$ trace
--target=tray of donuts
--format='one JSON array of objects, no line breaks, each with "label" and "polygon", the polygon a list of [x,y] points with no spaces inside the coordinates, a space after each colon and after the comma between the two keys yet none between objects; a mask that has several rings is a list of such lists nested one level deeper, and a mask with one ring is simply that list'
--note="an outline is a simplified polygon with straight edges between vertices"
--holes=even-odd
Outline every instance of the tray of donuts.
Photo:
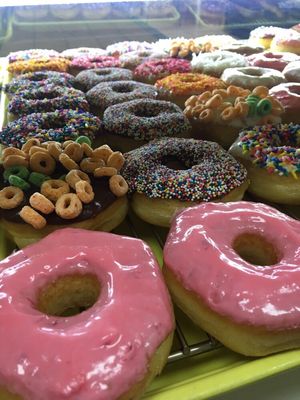
[{"label": "tray of donuts", "polygon": [[[5,93],[3,100],[4,124],[0,133],[2,151],[0,203],[1,211],[1,279],[0,318],[5,316],[5,323],[1,324],[0,398],[39,399],[42,391],[44,399],[81,398],[133,398],[142,396],[154,399],[185,398],[205,398],[299,365],[298,314],[299,221],[278,210],[288,207],[293,213],[298,207],[297,179],[299,172],[299,124],[280,124],[285,107],[270,94],[268,86],[255,83],[248,88],[226,83],[217,72],[200,71],[191,73],[190,53],[202,48],[215,48],[196,41],[175,39],[160,41],[159,49],[170,57],[144,61],[133,72],[118,65],[93,66],[88,76],[91,49],[77,49],[77,53],[85,53],[85,69],[75,76],[68,73],[72,57],[59,64],[48,53],[46,65],[42,64],[39,49],[11,55],[8,59]],[[105,57],[114,57],[114,62],[120,62],[121,56],[130,52],[149,51],[150,44],[129,42],[108,46]],[[231,143],[222,143],[229,151],[212,141],[201,140],[213,126],[211,115],[228,137],[231,133]],[[109,99],[107,105],[86,99],[103,99],[103,92],[89,92],[107,87],[107,81],[100,80],[109,74],[110,84],[120,96],[129,95],[122,103]],[[162,76],[158,74],[157,65],[170,69]],[[130,95],[138,88],[142,95],[133,101]],[[18,326],[30,333],[22,338],[17,331]],[[247,189],[253,201],[241,201]],[[171,72],[179,72],[175,86]],[[160,376],[153,379],[170,359]],[[58,72],[53,65],[63,65]],[[152,86],[156,77],[163,78]],[[123,73],[116,78],[111,73]],[[232,112],[241,117],[233,119]]]}]

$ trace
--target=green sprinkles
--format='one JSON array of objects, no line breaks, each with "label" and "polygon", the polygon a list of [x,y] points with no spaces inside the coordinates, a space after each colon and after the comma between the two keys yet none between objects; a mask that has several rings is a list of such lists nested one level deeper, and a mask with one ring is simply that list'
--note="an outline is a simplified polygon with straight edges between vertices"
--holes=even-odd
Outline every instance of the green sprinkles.
[{"label": "green sprinkles", "polygon": [[[244,183],[247,177],[247,170],[227,152],[216,143],[201,140],[178,138],[164,138],[150,142],[144,146],[125,154],[125,165],[121,173],[128,183],[130,192],[144,193],[148,198],[177,199],[183,201],[209,201],[220,198]],[[171,157],[178,160],[187,169],[173,169],[164,164],[164,160]]]}]

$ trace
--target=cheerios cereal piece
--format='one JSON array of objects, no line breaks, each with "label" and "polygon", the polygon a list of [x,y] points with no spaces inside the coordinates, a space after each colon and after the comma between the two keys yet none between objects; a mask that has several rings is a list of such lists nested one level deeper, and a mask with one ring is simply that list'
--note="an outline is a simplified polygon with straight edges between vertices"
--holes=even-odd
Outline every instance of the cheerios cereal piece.
[{"label": "cheerios cereal piece", "polygon": [[50,200],[54,202],[56,202],[59,197],[70,192],[70,188],[67,182],[57,179],[52,179],[45,181],[41,186],[41,193]]},{"label": "cheerios cereal piece", "polygon": [[74,193],[69,193],[61,196],[60,197],[57,201],[55,206],[55,210],[58,216],[59,216],[64,219],[72,219],[77,217],[82,211],[82,204],[80,200],[76,194]]},{"label": "cheerios cereal piece", "polygon": [[101,167],[94,170],[94,176],[97,177],[109,176],[109,177],[117,174],[117,169],[112,167]]},{"label": "cheerios cereal piece", "polygon": [[86,143],[82,143],[81,146],[83,150],[85,156],[90,157],[92,157],[93,153],[93,150],[90,145]]},{"label": "cheerios cereal piece", "polygon": [[59,155],[59,160],[64,167],[69,170],[76,169],[80,169],[78,164],[74,161],[66,154],[63,153]]},{"label": "cheerios cereal piece", "polygon": [[29,152],[30,148],[33,146],[40,146],[40,141],[38,139],[33,138],[29,139],[25,144],[24,143],[21,149],[23,151],[26,153]]},{"label": "cheerios cereal piece", "polygon": [[55,160],[59,160],[59,157],[62,152],[62,150],[60,144],[57,142],[52,142],[47,145],[47,149],[49,153]]},{"label": "cheerios cereal piece", "polygon": [[109,178],[109,185],[110,189],[114,195],[115,194],[118,197],[124,196],[128,191],[128,185],[125,179],[120,175],[115,175]]},{"label": "cheerios cereal piece", "polygon": [[100,159],[96,159],[88,157],[83,159],[80,164],[80,168],[85,172],[89,173],[93,173],[95,169],[99,168],[100,167],[105,166],[105,162],[104,161]]},{"label": "cheerios cereal piece", "polygon": [[64,149],[64,153],[68,155],[73,161],[77,162],[81,161],[81,160],[83,156],[83,150],[80,144],[75,142],[68,144]]},{"label": "cheerios cereal piece", "polygon": [[35,209],[43,213],[44,214],[49,214],[54,211],[55,207],[53,203],[47,198],[45,196],[38,192],[34,192],[36,193],[32,194],[29,200],[30,205]]},{"label": "cheerios cereal piece", "polygon": [[33,154],[30,158],[30,167],[32,171],[42,173],[46,175],[51,175],[54,171],[56,167],[56,163],[55,161],[48,152],[46,152],[40,151],[42,152],[37,152]]},{"label": "cheerios cereal piece", "polygon": [[90,183],[90,179],[88,175],[84,172],[80,170],[72,170],[66,175],[65,179],[71,188],[75,189],[75,187],[76,183],[82,180],[87,182]]},{"label": "cheerios cereal piece", "polygon": [[33,209],[32,208],[28,206],[24,206],[19,213],[20,217],[27,223],[31,225],[36,229],[41,229],[45,227],[47,222],[46,223],[46,219]]},{"label": "cheerios cereal piece", "polygon": [[103,159],[106,163],[108,159],[113,152],[111,148],[107,145],[103,145],[97,148],[93,151],[93,156],[94,158],[98,158]]},{"label": "cheerios cereal piece", "polygon": [[118,152],[113,152],[109,157],[107,161],[107,166],[109,167],[113,167],[119,170],[123,167],[125,161],[124,157],[121,152],[117,151]]},{"label": "cheerios cereal piece", "polygon": [[92,186],[87,181],[81,180],[75,184],[75,186],[76,194],[81,201],[86,204],[90,203],[94,198],[95,195],[94,194]]},{"label": "cheerios cereal piece", "polygon": [[29,160],[24,157],[20,155],[9,155],[4,159],[3,164],[4,169],[6,169],[10,167],[19,166],[23,166],[27,168],[28,168],[29,164]]},{"label": "cheerios cereal piece", "polygon": [[5,209],[12,209],[16,207],[21,204],[24,198],[24,194],[22,190],[19,188],[12,186],[8,186],[6,187],[0,191],[0,208]]},{"label": "cheerios cereal piece", "polygon": [[21,156],[25,158],[26,158],[26,153],[20,149],[16,148],[9,147],[4,149],[3,148],[2,154],[2,158],[3,160],[7,157],[11,155],[16,155]]}]

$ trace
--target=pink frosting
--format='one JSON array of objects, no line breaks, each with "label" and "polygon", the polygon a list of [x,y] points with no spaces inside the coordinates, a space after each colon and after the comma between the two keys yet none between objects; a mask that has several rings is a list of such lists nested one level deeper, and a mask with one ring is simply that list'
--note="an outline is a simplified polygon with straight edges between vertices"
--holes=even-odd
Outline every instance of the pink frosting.
[{"label": "pink frosting", "polygon": [[180,59],[170,58],[164,58],[166,59],[154,60],[146,61],[140,65],[135,69],[134,74],[137,77],[152,77],[157,79],[176,73],[186,73],[191,71],[191,66],[189,61]]},{"label": "pink frosting", "polygon": [[264,52],[248,56],[247,59],[250,65],[253,66],[265,68],[271,68],[279,71],[283,71],[283,70],[288,63],[295,61],[299,61],[300,57],[293,53],[283,52]]},{"label": "pink frosting", "polygon": [[270,89],[269,94],[270,95],[280,101],[280,102],[283,106],[286,112],[287,111],[295,111],[297,116],[298,115],[300,107],[300,83],[293,83],[289,82],[291,83],[284,83],[276,86]]},{"label": "pink frosting", "polygon": [[[28,400],[87,400],[116,399],[142,378],[147,371],[148,361],[161,343],[174,328],[173,316],[168,294],[158,265],[149,247],[142,240],[105,233],[71,229],[64,229],[55,232],[39,242],[12,255],[0,263],[0,386],[4,386]],[[91,308],[75,316],[69,317],[60,317],[48,316],[35,309],[37,292],[48,283],[62,276],[73,273],[80,274],[92,273],[96,275],[101,283],[101,292],[98,300]]]},{"label": "pink frosting", "polygon": [[[264,204],[246,202],[224,203],[214,203],[210,202],[182,211],[173,222],[164,250],[164,260],[166,265],[177,277],[185,288],[195,293],[210,308],[217,313],[227,317],[237,323],[255,326],[263,326],[270,330],[278,330],[300,328],[300,222],[295,220]],[[270,266],[261,266],[253,265],[243,259],[233,250],[232,245],[235,238],[244,233],[250,233],[262,235],[278,249],[281,255],[281,259],[277,264]]]},{"label": "pink frosting", "polygon": [[283,73],[286,79],[291,82],[299,82],[300,84],[300,61],[297,61],[289,63],[285,68],[284,67]]},{"label": "pink frosting", "polygon": [[83,56],[79,57],[76,57],[72,60],[71,65],[71,67],[83,70],[88,69],[99,68],[103,68],[120,67],[121,65],[119,60],[117,57],[109,56]]}]

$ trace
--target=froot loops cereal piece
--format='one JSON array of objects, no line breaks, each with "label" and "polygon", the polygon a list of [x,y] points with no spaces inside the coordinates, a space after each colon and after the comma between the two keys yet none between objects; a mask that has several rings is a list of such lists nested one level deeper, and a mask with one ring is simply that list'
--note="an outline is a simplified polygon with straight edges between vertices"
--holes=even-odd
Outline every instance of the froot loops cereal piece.
[{"label": "froot loops cereal piece", "polygon": [[170,58],[164,59],[147,61],[138,66],[134,71],[134,77],[138,80],[147,83],[153,84],[159,79],[161,79],[169,75],[177,73],[186,73],[191,71],[190,61],[186,60]]},{"label": "froot loops cereal piece", "polygon": [[72,88],[60,86],[48,85],[43,85],[36,89],[23,90],[14,95],[8,104],[8,111],[14,115],[18,116],[40,112],[54,112],[55,110],[72,109],[79,111],[89,111],[89,105],[83,92]]},{"label": "froot loops cereal piece", "polygon": [[195,55],[194,54],[191,63],[192,70],[195,72],[201,72],[205,74],[212,75],[218,77],[220,77],[225,69],[229,68],[238,67],[244,67],[248,65],[247,59],[242,55],[236,53],[218,50],[211,53],[206,53]]},{"label": "froot loops cereal piece", "polygon": [[192,139],[176,138],[162,138],[125,154],[125,165],[122,170],[123,175],[128,183],[130,192],[133,193],[132,204],[133,209],[142,219],[155,225],[168,226],[173,215],[178,209],[190,206],[203,201],[229,201],[241,199],[248,185],[247,173],[244,167],[216,143]]},{"label": "froot loops cereal piece", "polygon": [[100,83],[106,82],[117,81],[130,81],[133,76],[131,71],[127,69],[123,68],[93,68],[95,69],[81,71],[76,77],[76,83],[82,90],[87,91]]},{"label": "froot loops cereal piece", "polygon": [[27,116],[24,116],[8,124],[0,133],[0,142],[7,146],[21,147],[28,139],[33,138],[39,139],[41,142],[52,140],[62,142],[71,139],[75,139],[83,134],[89,136],[92,140],[99,130],[101,124],[99,119],[90,113],[84,112],[79,112],[75,110],[57,110],[57,111],[45,113],[34,113]]},{"label": "froot loops cereal piece", "polygon": [[8,66],[8,72],[14,75],[22,74],[39,71],[52,70],[50,71],[67,72],[70,66],[70,61],[64,58],[57,58],[42,58],[30,60],[14,62]]},{"label": "froot loops cereal piece", "polygon": [[299,254],[300,222],[291,218],[268,205],[250,202],[236,202],[234,203],[209,203],[183,210],[173,221],[164,249],[164,276],[170,291],[178,306],[183,309],[192,320],[205,331],[213,335],[222,343],[234,351],[249,356],[262,356],[300,346],[299,335],[299,295],[300,279],[299,268],[300,258]]},{"label": "froot loops cereal piece", "polygon": [[260,198],[273,202],[281,204],[291,204],[300,205],[300,153],[299,149],[300,141],[300,124],[285,124],[258,126],[252,128],[241,132],[239,137],[230,149],[230,153],[244,164],[248,171],[250,182],[249,191]]}]

